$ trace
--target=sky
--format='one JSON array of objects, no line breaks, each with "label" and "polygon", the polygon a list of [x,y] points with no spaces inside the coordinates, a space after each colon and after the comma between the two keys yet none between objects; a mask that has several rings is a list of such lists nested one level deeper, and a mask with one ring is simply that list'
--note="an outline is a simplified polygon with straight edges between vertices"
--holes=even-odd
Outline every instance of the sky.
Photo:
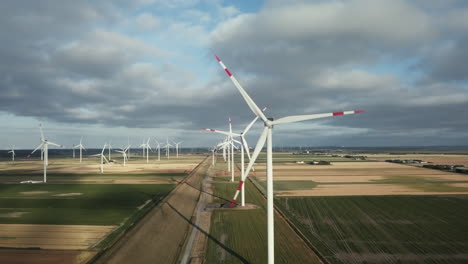
[{"label": "sky", "polygon": [[[263,1],[219,0],[101,0],[49,0],[35,1],[2,0],[0,6],[0,147],[33,148],[39,144],[39,122],[43,125],[46,136],[51,141],[68,146],[78,143],[82,136],[85,147],[100,147],[107,141],[116,147],[126,145],[129,140],[135,147],[148,137],[161,141],[169,140],[183,141],[182,147],[209,147],[220,141],[223,137],[204,131],[200,128],[228,129],[228,117],[232,119],[234,131],[240,132],[254,117],[237,90],[215,59],[214,54],[218,54],[259,107],[270,105],[265,115],[277,118],[289,115],[310,114],[361,109],[366,113],[310,121],[275,127],[273,140],[276,145],[331,146],[468,146],[468,2],[461,0],[267,0]],[[263,125],[259,121],[249,133],[248,140],[254,146]]]}]

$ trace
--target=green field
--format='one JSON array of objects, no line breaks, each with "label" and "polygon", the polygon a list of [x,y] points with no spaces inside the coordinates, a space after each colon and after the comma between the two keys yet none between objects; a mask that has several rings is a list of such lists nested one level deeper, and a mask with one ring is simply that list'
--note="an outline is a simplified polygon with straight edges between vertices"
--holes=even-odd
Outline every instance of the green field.
[{"label": "green field", "polygon": [[[0,188],[0,223],[5,224],[11,223],[20,224],[80,224],[103,225],[117,225],[137,211],[139,207],[149,200],[157,202],[174,188],[173,184],[144,185],[134,184],[40,184],[2,184]],[[22,212],[20,217],[6,217],[7,213]]]},{"label": "green field", "polygon": [[[246,183],[246,202],[258,205],[260,209],[246,210],[215,210],[213,213],[210,234],[212,236],[209,240],[206,259],[206,263],[267,263],[266,224],[265,200],[254,186],[248,180]],[[310,250],[300,243],[293,232],[282,218],[275,216],[275,263],[318,263],[317,259]],[[228,202],[234,194],[237,184],[229,184],[217,183],[215,186],[215,195],[225,198],[225,200],[221,199],[217,202]]]},{"label": "green field", "polygon": [[324,257],[332,263],[468,263],[468,196],[363,196],[361,197],[295,197],[275,199],[276,204],[314,245]]}]

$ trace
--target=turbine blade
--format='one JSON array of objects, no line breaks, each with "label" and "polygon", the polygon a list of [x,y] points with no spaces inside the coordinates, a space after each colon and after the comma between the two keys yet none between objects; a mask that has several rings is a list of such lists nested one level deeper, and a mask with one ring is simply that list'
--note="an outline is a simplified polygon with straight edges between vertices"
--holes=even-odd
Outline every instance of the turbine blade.
[{"label": "turbine blade", "polygon": [[236,137],[240,136],[240,134],[227,132],[225,131],[218,130],[206,128],[201,129],[203,130],[213,132],[229,136],[236,136]]},{"label": "turbine blade", "polygon": [[266,142],[268,131],[268,127],[265,127],[258,141],[248,165],[245,171],[243,180],[243,182],[248,175],[248,174],[251,170],[258,156]]},{"label": "turbine blade", "polygon": [[39,149],[42,148],[42,147],[44,143],[42,143],[32,151],[30,155],[32,154]]},{"label": "turbine blade", "polygon": [[48,141],[47,144],[50,145],[56,146],[59,147],[63,147],[63,146],[50,141]]},{"label": "turbine blade", "polygon": [[319,114],[305,115],[301,115],[284,117],[276,120],[272,122],[273,125],[296,122],[308,120],[317,119],[326,117],[330,117],[343,115],[354,114],[362,113],[365,111],[361,110],[355,110],[351,111],[338,112],[328,113]]},{"label": "turbine blade", "polygon": [[255,115],[262,119],[264,122],[268,122],[266,117],[263,113],[242,87],[237,80],[228,69],[217,55],[214,55],[221,66],[223,68],[230,78],[243,97],[247,104]]},{"label": "turbine blade", "polygon": [[249,161],[251,160],[250,151],[249,152],[249,147],[244,137],[242,137],[242,143],[245,151],[246,151]]},{"label": "turbine blade", "polygon": [[45,139],[43,131],[42,125],[40,122],[39,127],[41,136],[41,140],[44,141],[45,141]]},{"label": "turbine blade", "polygon": [[[247,133],[255,123],[258,119],[258,116],[254,118],[244,130],[242,134],[244,135],[247,134]],[[269,105],[265,106],[262,110],[262,112],[266,111],[267,108],[268,110]]]},{"label": "turbine blade", "polygon": [[230,208],[232,208],[235,203],[243,184],[244,184],[245,180],[253,166],[258,156],[266,142],[268,131],[269,128],[265,126],[265,127],[258,141],[252,156],[252,159],[250,160],[248,165],[246,169],[243,174],[243,176],[240,182],[232,201],[231,200]]}]

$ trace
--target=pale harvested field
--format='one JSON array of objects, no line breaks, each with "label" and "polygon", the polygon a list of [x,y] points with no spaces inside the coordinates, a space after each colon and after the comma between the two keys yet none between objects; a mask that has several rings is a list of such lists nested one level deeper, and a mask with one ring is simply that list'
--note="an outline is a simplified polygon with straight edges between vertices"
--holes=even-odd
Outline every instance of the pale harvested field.
[{"label": "pale harvested field", "polygon": [[381,184],[329,184],[325,185],[320,185],[313,189],[308,190],[281,191],[276,193],[276,196],[350,196],[373,195],[445,195],[464,194],[468,194],[468,192],[435,192],[420,190],[411,187],[411,185],[382,184]]},{"label": "pale harvested field", "polygon": [[20,249],[0,249],[0,263],[17,264],[45,264],[58,263],[77,264],[86,263],[98,252],[94,251],[63,250],[42,250]]},{"label": "pale harvested field", "polygon": [[377,154],[362,154],[368,156],[369,159],[379,160],[396,159],[420,159],[434,164],[461,165],[468,167],[468,155],[448,154],[403,154],[399,155]]},{"label": "pale harvested field", "polygon": [[[321,166],[317,165],[290,164],[286,165],[274,166],[274,180],[280,181],[283,180],[311,180],[320,183],[326,183],[341,182],[345,183],[360,182],[370,182],[378,180],[383,180],[389,177],[398,176],[423,177],[430,180],[457,181],[468,181],[468,176],[460,174],[452,173],[406,165],[384,162],[337,162],[330,165],[325,165]],[[263,180],[266,178],[265,168],[257,165],[255,174],[250,174],[256,176]]]},{"label": "pale harvested field", "polygon": [[[144,174],[151,173],[174,173],[189,172],[201,162],[205,156],[198,156],[184,155],[177,159],[161,159],[161,161],[154,160],[154,158],[150,159],[149,163],[140,158],[131,159],[124,168],[120,157],[114,158],[115,163],[104,164],[104,173],[112,173],[116,174],[121,173]],[[100,160],[96,158],[85,158],[81,164],[77,159],[58,159],[50,158],[48,170],[49,173],[68,173],[72,174],[89,173],[100,173]],[[13,173],[43,173],[43,164],[41,160],[35,159],[29,160],[20,160],[13,162],[8,161],[0,162],[0,174]]]},{"label": "pale harvested field", "polygon": [[80,225],[43,225],[21,224],[0,224],[0,247],[21,248],[32,248],[70,250],[84,250],[89,248],[98,242],[105,236],[117,227],[115,226],[102,226]]},{"label": "pale harvested field", "polygon": [[[48,177],[48,183],[62,184],[60,183],[83,184],[170,184],[174,183],[172,177],[144,176],[136,176],[132,177],[120,176],[105,176],[105,174],[102,176],[96,176],[74,177]],[[43,179],[42,176],[34,175],[36,176],[16,176],[0,177],[0,183],[4,184],[13,183],[18,183],[22,181],[31,180],[35,180],[40,181]]]}]

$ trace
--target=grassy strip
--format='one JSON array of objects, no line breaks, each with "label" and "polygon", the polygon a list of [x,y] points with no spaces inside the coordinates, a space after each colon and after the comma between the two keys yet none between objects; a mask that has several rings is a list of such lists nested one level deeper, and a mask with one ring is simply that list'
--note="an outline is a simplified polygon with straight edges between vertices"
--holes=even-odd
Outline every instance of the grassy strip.
[{"label": "grassy strip", "polygon": [[[370,262],[384,261],[403,263],[419,262],[423,259],[424,263],[442,261],[453,263],[467,261],[466,257],[460,260],[457,254],[466,254],[468,250],[468,224],[464,213],[468,210],[467,196],[440,197],[436,196],[367,196],[365,197],[298,197],[278,198],[276,203],[287,216],[318,249],[331,263]],[[382,258],[371,260],[365,258],[373,254]],[[402,256],[413,256],[406,259]]]}]

